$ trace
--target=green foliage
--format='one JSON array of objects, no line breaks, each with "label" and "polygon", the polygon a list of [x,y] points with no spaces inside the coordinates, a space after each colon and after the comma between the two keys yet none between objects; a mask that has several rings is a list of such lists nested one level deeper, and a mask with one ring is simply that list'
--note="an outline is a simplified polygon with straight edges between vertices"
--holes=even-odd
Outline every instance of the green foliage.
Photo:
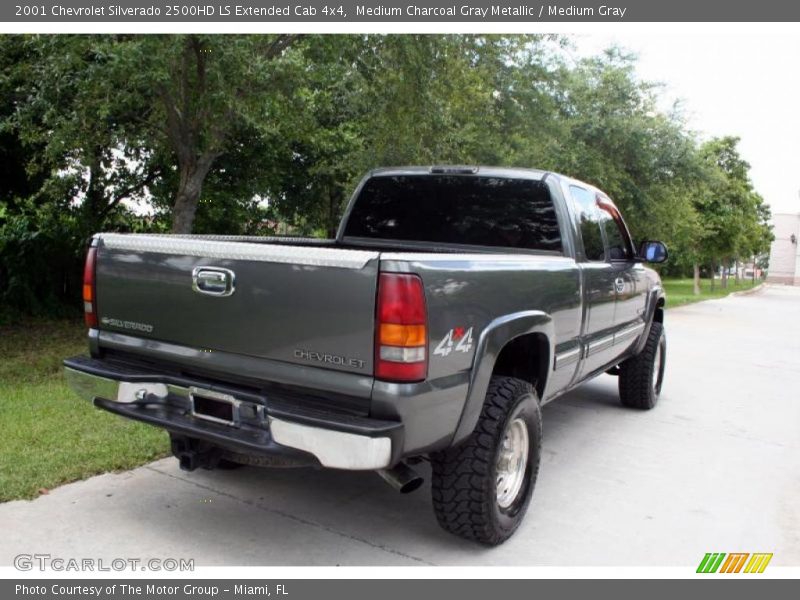
[{"label": "green foliage", "polygon": [[76,303],[64,303],[65,297],[73,296],[78,299],[80,292],[81,263],[76,256],[74,229],[69,222],[38,211],[22,214],[16,214],[0,221],[0,305],[17,312],[24,313],[61,315],[78,314]]},{"label": "green foliage", "polygon": [[687,130],[677,108],[667,115],[656,110],[657,86],[636,79],[634,58],[613,47],[601,56],[581,61],[565,74],[559,116],[565,142],[552,154],[553,168],[594,184],[608,193],[622,210],[634,237],[638,239],[662,239],[673,249],[672,255],[683,255],[688,241],[697,234],[698,219],[691,202],[691,188],[704,178],[699,169],[694,139]]},{"label": "green foliage", "polygon": [[[562,50],[570,41],[555,36],[437,35],[190,35],[3,36],[0,40],[0,244],[0,303],[33,313],[57,313],[65,304],[78,308],[80,267],[86,238],[97,230],[266,234],[286,232],[333,236],[349,193],[364,172],[377,166],[442,163],[491,164],[544,168],[572,175],[604,189],[622,209],[635,239],[664,239],[673,257],[664,272],[687,275],[695,264],[727,263],[765,253],[771,238],[768,210],[748,179],[749,165],[740,158],[735,137],[700,142],[683,121],[678,107],[667,113],[657,110],[658,85],[638,79],[635,58],[614,47],[599,56],[573,62]],[[147,217],[133,213],[131,205],[150,207]]]},{"label": "green foliage", "polygon": [[748,259],[768,251],[773,236],[769,226],[770,211],[759,194],[755,191],[749,178],[749,165],[740,155],[737,148],[739,140],[733,136],[709,140],[701,146],[700,153],[709,172],[706,182],[707,192],[698,199],[697,210],[702,216],[705,228],[702,244],[702,250],[706,258],[715,264],[720,261],[727,266],[734,260],[744,257]]}]

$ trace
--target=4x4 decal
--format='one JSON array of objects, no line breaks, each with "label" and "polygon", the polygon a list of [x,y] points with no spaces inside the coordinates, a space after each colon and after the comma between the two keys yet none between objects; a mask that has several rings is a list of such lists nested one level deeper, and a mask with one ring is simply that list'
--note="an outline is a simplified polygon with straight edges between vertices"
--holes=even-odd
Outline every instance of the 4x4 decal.
[{"label": "4x4 decal", "polygon": [[456,327],[449,330],[448,332],[435,348],[432,354],[447,357],[452,351],[467,353],[471,350],[473,342],[473,328],[471,327],[465,331],[464,327]]}]

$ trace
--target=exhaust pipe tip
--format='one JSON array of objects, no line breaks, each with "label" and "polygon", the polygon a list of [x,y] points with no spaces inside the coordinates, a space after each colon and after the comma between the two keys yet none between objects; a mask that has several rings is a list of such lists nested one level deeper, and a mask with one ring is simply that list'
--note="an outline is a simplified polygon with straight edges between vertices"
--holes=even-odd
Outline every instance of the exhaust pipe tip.
[{"label": "exhaust pipe tip", "polygon": [[391,468],[378,470],[377,473],[390,485],[402,494],[407,494],[416,490],[423,484],[424,480],[419,474],[405,463],[401,462]]},{"label": "exhaust pipe tip", "polygon": [[417,489],[421,487],[425,480],[420,476],[417,475],[413,478],[400,487],[398,491],[402,494],[407,494],[417,490]]}]

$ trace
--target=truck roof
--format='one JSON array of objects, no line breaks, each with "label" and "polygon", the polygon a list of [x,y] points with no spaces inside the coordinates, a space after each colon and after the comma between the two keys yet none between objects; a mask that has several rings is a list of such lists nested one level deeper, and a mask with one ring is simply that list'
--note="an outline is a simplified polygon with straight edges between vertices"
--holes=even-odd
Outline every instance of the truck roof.
[{"label": "truck roof", "polygon": [[425,166],[407,166],[378,168],[370,171],[370,176],[375,177],[413,175],[441,174],[464,175],[478,175],[492,177],[527,179],[540,181],[547,175],[549,171],[525,168],[518,168],[477,165],[429,165]]}]

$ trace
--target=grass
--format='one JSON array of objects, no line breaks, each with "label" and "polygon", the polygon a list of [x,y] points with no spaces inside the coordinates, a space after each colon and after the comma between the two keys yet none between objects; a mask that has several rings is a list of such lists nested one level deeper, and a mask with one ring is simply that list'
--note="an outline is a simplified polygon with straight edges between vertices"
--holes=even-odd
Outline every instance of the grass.
[{"label": "grass", "polygon": [[[722,298],[734,292],[752,289],[754,285],[751,279],[741,279],[739,285],[735,284],[734,279],[729,279],[727,289],[722,289],[720,279],[715,280],[715,290],[711,291],[711,281],[707,279],[701,279],[700,284],[701,295],[693,295],[693,280],[689,278],[664,278],[662,282],[667,296],[667,309],[699,301]],[[759,285],[762,281],[757,279],[754,286]]]},{"label": "grass", "polygon": [[129,469],[168,454],[168,438],[162,431],[100,411],[73,393],[65,383],[61,368],[61,359],[86,352],[86,330],[81,322],[60,320],[54,321],[37,320],[0,328],[0,502],[35,497],[58,485],[108,471]]}]

